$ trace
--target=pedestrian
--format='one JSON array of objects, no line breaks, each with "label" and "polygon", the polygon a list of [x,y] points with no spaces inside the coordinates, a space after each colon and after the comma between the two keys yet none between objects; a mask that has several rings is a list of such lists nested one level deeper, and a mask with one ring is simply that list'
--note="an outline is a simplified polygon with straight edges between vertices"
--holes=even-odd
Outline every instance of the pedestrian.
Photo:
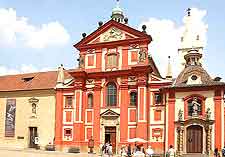
[{"label": "pedestrian", "polygon": [[173,145],[170,145],[169,149],[166,155],[168,157],[175,157],[175,148],[174,150]]},{"label": "pedestrian", "polygon": [[112,149],[112,145],[113,144],[109,143],[108,148],[108,157],[112,157],[113,155]]},{"label": "pedestrian", "polygon": [[138,145],[135,153],[134,152],[134,157],[145,157],[145,154],[141,151],[141,147],[139,146]]},{"label": "pedestrian", "polygon": [[148,157],[152,157],[152,156],[154,153],[153,149],[150,147],[152,146],[148,146],[148,149],[146,149],[146,156]]},{"label": "pedestrian", "polygon": [[127,156],[130,157],[132,156],[131,147],[130,143],[127,148]]},{"label": "pedestrian", "polygon": [[225,157],[225,145],[222,149],[222,157]]},{"label": "pedestrian", "polygon": [[137,143],[135,143],[135,146],[134,146],[132,154],[136,153],[137,149]]},{"label": "pedestrian", "polygon": [[220,157],[220,152],[219,154],[218,148],[215,148],[214,153],[214,157]]},{"label": "pedestrian", "polygon": [[121,150],[121,157],[126,157],[127,153],[126,152],[126,146],[124,145],[122,145]]}]

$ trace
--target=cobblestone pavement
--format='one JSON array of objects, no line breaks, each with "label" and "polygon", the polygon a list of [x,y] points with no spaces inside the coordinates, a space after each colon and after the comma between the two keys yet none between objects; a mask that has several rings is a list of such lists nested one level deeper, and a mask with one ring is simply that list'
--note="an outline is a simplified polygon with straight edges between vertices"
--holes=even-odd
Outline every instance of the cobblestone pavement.
[{"label": "cobblestone pavement", "polygon": [[[51,152],[52,151],[33,150],[32,149],[24,150],[10,150],[0,149],[0,157],[73,157],[101,157],[100,155],[96,154],[81,153],[77,154],[67,153],[55,151]],[[117,155],[113,155],[113,157],[118,157]],[[107,155],[103,157],[108,157]]]}]

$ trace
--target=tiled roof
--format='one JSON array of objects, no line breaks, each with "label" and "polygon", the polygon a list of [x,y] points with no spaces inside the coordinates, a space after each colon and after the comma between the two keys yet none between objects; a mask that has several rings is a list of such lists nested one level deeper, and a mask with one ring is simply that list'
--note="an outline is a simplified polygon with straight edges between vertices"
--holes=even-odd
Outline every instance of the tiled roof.
[{"label": "tiled roof", "polygon": [[[47,72],[42,72],[32,73],[22,74],[12,75],[0,76],[0,92],[7,91],[17,91],[28,90],[47,89],[54,89],[56,85],[57,79],[57,71],[49,71]],[[65,79],[70,78],[72,77],[65,71]]]}]

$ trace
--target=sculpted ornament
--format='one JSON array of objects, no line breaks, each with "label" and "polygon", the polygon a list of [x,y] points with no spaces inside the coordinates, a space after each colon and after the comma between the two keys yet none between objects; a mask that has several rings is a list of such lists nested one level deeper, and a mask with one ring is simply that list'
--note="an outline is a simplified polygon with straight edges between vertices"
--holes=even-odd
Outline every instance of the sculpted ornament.
[{"label": "sculpted ornament", "polygon": [[144,62],[146,59],[147,53],[147,49],[145,48],[141,48],[139,54],[139,62]]},{"label": "sculpted ornament", "polygon": [[209,120],[211,119],[211,113],[210,108],[207,108],[206,115],[206,119]]},{"label": "sculpted ornament", "polygon": [[112,28],[104,34],[103,41],[112,41],[121,40],[122,38],[122,33],[119,29],[113,28]]},{"label": "sculpted ornament", "polygon": [[180,109],[178,113],[178,121],[182,121],[183,119],[183,111]]},{"label": "sculpted ornament", "polygon": [[201,105],[201,103],[200,105],[197,101],[197,99],[198,98],[194,97],[192,103],[192,108],[193,112],[192,115],[194,116],[198,115],[198,110]]}]

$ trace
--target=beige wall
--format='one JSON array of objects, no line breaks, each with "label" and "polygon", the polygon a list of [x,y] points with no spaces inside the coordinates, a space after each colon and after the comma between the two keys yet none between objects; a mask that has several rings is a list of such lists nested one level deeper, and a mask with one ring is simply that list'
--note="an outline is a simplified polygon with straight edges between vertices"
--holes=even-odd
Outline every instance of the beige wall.
[{"label": "beige wall", "polygon": [[[40,145],[42,149],[46,145],[51,141],[52,142],[54,138],[55,126],[55,94],[54,90],[34,90],[32,91],[28,91],[6,92],[0,92],[0,147],[27,148],[29,144],[29,127],[37,127],[38,134],[40,138]],[[6,99],[16,99],[16,110],[15,133],[15,137],[11,138],[12,137],[5,137],[5,121],[6,103]],[[32,118],[32,107],[28,100],[33,97],[40,100],[37,104],[37,114],[36,118]],[[17,136],[24,137],[24,139],[17,139]]]}]

